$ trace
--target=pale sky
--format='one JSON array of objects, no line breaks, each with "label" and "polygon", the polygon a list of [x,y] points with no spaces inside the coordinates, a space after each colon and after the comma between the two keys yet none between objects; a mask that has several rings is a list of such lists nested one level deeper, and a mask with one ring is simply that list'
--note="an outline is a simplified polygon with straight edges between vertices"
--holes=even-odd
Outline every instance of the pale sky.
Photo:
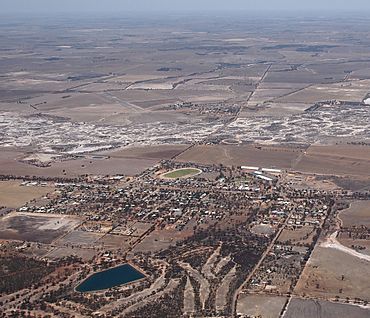
[{"label": "pale sky", "polygon": [[370,0],[0,0],[0,13],[8,13],[12,12],[17,13],[31,12],[36,13],[87,12],[125,12],[133,11],[137,12],[158,11],[220,11],[224,10],[233,11],[259,11],[263,10],[276,11],[342,11],[359,12],[370,11]]}]

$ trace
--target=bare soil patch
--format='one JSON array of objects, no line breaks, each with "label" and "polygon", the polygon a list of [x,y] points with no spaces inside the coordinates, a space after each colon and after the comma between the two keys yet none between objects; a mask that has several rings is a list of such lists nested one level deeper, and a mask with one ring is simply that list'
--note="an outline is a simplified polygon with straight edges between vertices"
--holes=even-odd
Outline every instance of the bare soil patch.
[{"label": "bare soil patch", "polygon": [[370,147],[360,146],[311,146],[296,166],[295,169],[301,171],[317,173],[339,175],[339,176],[348,175],[361,176],[368,175],[368,171],[370,171]]},{"label": "bare soil patch", "polygon": [[57,238],[66,233],[75,227],[80,223],[80,219],[63,215],[54,215],[23,213],[14,212],[0,219],[0,238],[3,239],[29,241],[44,243],[50,243]]},{"label": "bare soil patch", "polygon": [[314,228],[312,227],[306,226],[308,227],[296,228],[285,228],[280,235],[277,242],[284,243],[290,242],[292,244],[298,244],[296,243],[306,244],[306,243],[310,244],[315,233]]},{"label": "bare soil patch", "polygon": [[279,147],[263,147],[251,145],[242,145],[238,146],[228,145],[200,145],[192,148],[182,154],[177,159],[182,162],[194,162],[204,164],[218,164],[243,166],[241,165],[264,167],[274,167],[286,169],[291,168],[292,164],[299,156],[302,150],[297,148]]},{"label": "bare soil patch", "polygon": [[90,260],[95,256],[96,252],[94,249],[81,248],[71,247],[57,247],[46,255],[44,256],[50,259],[54,259],[71,256],[81,257],[84,261],[88,261]]},{"label": "bare soil patch", "polygon": [[352,202],[349,208],[344,210],[340,212],[339,217],[340,218],[342,222],[344,227],[360,226],[363,225],[369,227],[370,227],[370,201],[356,201]]},{"label": "bare soil patch", "polygon": [[286,301],[286,297],[271,296],[265,295],[250,295],[242,294],[239,298],[237,304],[237,313],[239,314],[248,315],[254,317],[260,316],[266,318],[280,318],[280,313]]},{"label": "bare soil patch", "polygon": [[303,318],[319,318],[323,317],[328,318],[366,318],[370,316],[370,309],[360,308],[362,307],[347,304],[343,304],[324,301],[314,300],[292,299],[284,316],[284,318],[294,318],[298,317]]},{"label": "bare soil patch", "polygon": [[103,153],[112,157],[113,158],[129,158],[152,159],[170,159],[186,149],[190,145],[160,145],[158,146],[132,147],[113,151],[109,152],[103,152]]},{"label": "bare soil patch", "polygon": [[353,256],[336,249],[317,246],[314,251],[300,278],[296,288],[296,292],[303,295],[304,294],[314,297],[334,298],[336,295],[342,298],[349,297],[352,299],[357,298],[364,300],[370,300],[370,286],[368,278],[370,275],[370,262]]},{"label": "bare soil patch", "polygon": [[76,177],[87,174],[92,175],[134,175],[138,174],[157,163],[160,159],[145,159],[125,158],[85,159],[70,160],[58,162],[53,162],[50,167],[39,167],[17,161],[19,154],[18,152],[8,152],[8,158],[1,156],[0,161],[0,174],[8,175],[10,171],[12,175],[21,176],[30,175],[28,176],[63,177]]},{"label": "bare soil patch", "polygon": [[17,181],[0,181],[0,206],[3,206],[11,208],[16,208],[21,206],[33,199],[41,197],[54,190],[54,188],[50,186],[45,187],[37,186],[21,186],[21,182]]},{"label": "bare soil patch", "polygon": [[105,247],[103,248],[114,249],[120,249],[125,250],[129,248],[131,244],[132,244],[138,239],[134,237],[119,235],[108,234],[103,237],[99,239],[98,243],[103,245]]},{"label": "bare soil patch", "polygon": [[158,251],[164,249],[189,236],[192,233],[183,231],[181,232],[171,228],[167,229],[158,229],[154,231],[141,242],[134,248],[134,252],[153,252]]},{"label": "bare soil patch", "polygon": [[54,243],[60,246],[65,245],[67,245],[81,247],[92,247],[96,246],[95,244],[100,238],[104,236],[104,234],[81,231],[76,231],[76,230],[69,233]]}]

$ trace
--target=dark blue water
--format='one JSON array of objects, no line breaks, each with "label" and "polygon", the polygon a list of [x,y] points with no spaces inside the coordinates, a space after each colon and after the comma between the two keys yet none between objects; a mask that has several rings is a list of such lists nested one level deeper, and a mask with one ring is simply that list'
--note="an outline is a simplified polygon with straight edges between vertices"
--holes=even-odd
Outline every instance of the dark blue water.
[{"label": "dark blue water", "polygon": [[102,290],[117,286],[138,280],[146,277],[129,264],[125,264],[123,265],[106,270],[96,273],[84,280],[79,286],[75,289],[80,292],[88,292]]}]

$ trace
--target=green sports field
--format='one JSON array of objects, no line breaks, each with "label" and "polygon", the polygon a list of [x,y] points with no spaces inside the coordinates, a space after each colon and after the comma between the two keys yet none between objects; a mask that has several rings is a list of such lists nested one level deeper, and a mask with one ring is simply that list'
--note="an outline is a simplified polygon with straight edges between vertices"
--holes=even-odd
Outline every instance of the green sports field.
[{"label": "green sports field", "polygon": [[183,178],[193,176],[198,174],[201,173],[201,170],[193,168],[183,168],[185,169],[180,169],[169,172],[162,175],[162,177],[172,179]]}]

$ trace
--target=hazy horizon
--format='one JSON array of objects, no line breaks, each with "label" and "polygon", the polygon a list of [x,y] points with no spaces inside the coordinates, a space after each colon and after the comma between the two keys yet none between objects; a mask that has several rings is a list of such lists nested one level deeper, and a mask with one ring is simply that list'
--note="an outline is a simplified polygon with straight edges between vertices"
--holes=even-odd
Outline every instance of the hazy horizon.
[{"label": "hazy horizon", "polygon": [[135,13],[156,12],[182,12],[186,11],[195,12],[220,11],[237,11],[254,12],[258,11],[293,12],[300,12],[325,11],[326,13],[335,12],[359,12],[370,11],[370,1],[366,0],[353,0],[350,2],[343,0],[332,1],[318,0],[313,0],[304,2],[291,0],[266,0],[262,3],[256,0],[235,0],[223,1],[201,0],[189,0],[185,2],[176,2],[169,0],[156,0],[155,2],[148,0],[107,0],[103,1],[99,0],[65,0],[61,2],[57,2],[48,0],[2,0],[2,13],[14,14],[15,13],[59,13],[70,12],[81,13],[85,12],[104,13],[131,12]]}]

